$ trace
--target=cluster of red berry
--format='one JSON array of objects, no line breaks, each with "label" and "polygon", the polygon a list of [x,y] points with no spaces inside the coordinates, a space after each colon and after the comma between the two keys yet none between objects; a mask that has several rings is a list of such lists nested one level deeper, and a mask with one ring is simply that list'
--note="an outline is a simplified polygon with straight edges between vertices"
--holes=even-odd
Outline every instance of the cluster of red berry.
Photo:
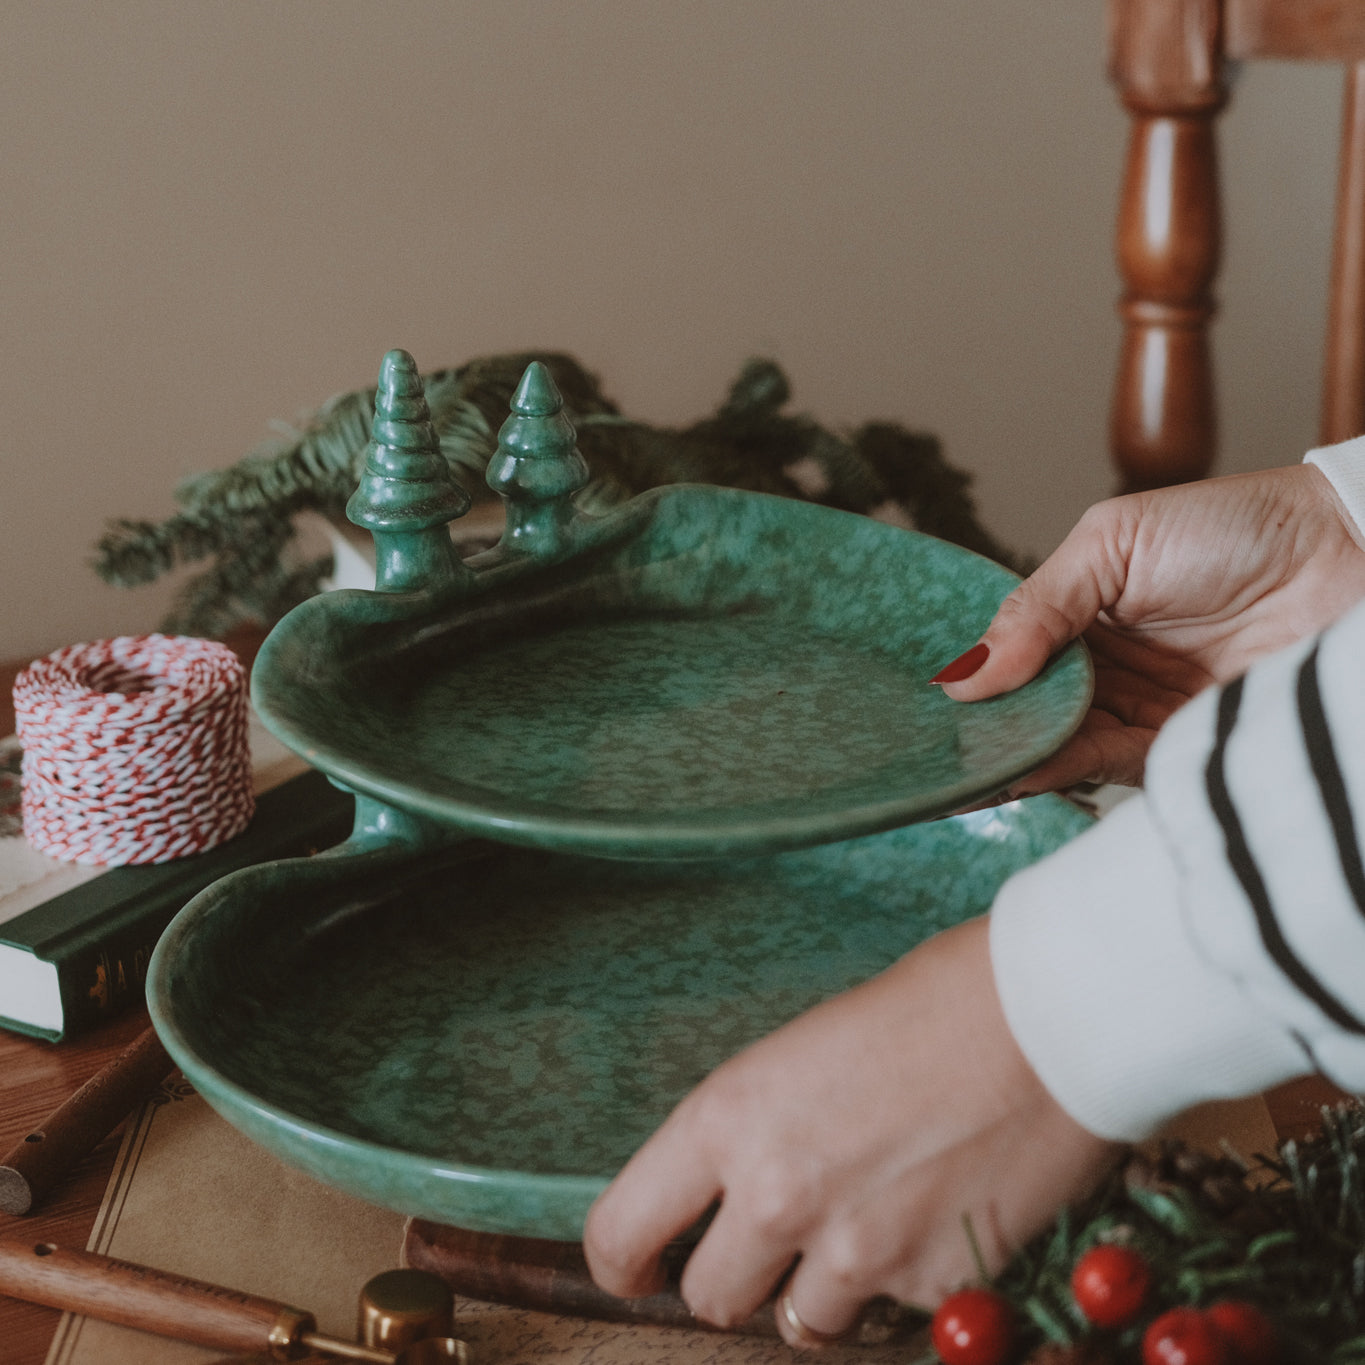
[{"label": "cluster of red berry", "polygon": [[[1142,1365],[1275,1365],[1279,1351],[1275,1327],[1261,1310],[1241,1300],[1223,1300],[1204,1309],[1177,1306],[1154,1318],[1142,1337]],[[988,1288],[968,1288],[947,1297],[934,1315],[931,1329],[933,1345],[945,1365],[1004,1365],[1011,1357],[1015,1336],[1015,1313],[1004,1297]],[[1090,1248],[1077,1261],[1071,1276],[1071,1290],[1077,1306],[1088,1322],[1100,1329],[1120,1329],[1135,1322],[1147,1301],[1152,1283],[1152,1269],[1140,1252],[1122,1245],[1105,1243]]]}]

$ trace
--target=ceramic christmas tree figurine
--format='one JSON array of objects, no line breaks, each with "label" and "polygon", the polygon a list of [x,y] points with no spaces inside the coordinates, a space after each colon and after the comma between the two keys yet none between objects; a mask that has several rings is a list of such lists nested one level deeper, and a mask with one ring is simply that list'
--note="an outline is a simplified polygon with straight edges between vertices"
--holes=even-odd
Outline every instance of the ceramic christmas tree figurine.
[{"label": "ceramic christmas tree figurine", "polygon": [[446,528],[448,523],[468,512],[472,499],[452,478],[433,427],[421,377],[412,355],[397,349],[386,353],[381,365],[371,435],[362,478],[346,509],[350,521],[372,533],[376,555],[376,589],[382,591],[441,588],[469,578],[471,572],[457,559]]},{"label": "ceramic christmas tree figurine", "polygon": [[511,401],[511,415],[500,429],[498,448],[485,473],[488,486],[503,497],[506,505],[506,526],[501,546],[542,558],[551,557],[567,548],[571,539],[570,524],[574,515],[572,495],[585,486],[590,476],[587,464],[577,447],[575,430],[563,411],[563,400],[547,367],[535,360],[527,368]]}]

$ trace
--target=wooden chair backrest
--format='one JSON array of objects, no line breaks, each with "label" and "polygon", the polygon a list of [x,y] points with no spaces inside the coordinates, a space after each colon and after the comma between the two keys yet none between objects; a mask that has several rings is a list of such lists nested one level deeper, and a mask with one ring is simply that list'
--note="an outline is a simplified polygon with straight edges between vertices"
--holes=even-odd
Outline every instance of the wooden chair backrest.
[{"label": "wooden chair backrest", "polygon": [[1208,334],[1220,254],[1221,230],[1215,124],[1228,99],[1228,64],[1260,57],[1333,61],[1347,68],[1320,431],[1322,444],[1365,433],[1365,0],[1109,0],[1110,72],[1131,119],[1117,235],[1124,331],[1111,416],[1111,450],[1124,488],[1154,487],[1205,476],[1216,452],[1216,411]]}]

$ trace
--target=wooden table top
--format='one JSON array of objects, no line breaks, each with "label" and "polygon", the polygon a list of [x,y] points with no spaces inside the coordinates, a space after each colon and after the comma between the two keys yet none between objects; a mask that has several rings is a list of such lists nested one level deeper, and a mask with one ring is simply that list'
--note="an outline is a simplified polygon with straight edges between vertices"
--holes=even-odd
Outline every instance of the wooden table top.
[{"label": "wooden table top", "polygon": [[[90,1034],[59,1044],[42,1043],[0,1030],[0,1152],[6,1152],[41,1122],[79,1087],[127,1046],[149,1023],[144,1008],[116,1018]],[[0,1236],[23,1236],[73,1247],[84,1247],[92,1230],[119,1145],[120,1135],[117,1131],[101,1143],[37,1211],[25,1217],[0,1215]],[[59,1311],[0,1296],[0,1334],[6,1365],[42,1365],[60,1317]],[[1320,1106],[1340,1094],[1318,1078],[1307,1078],[1276,1089],[1267,1097],[1273,1123],[1281,1139],[1305,1135],[1317,1125]],[[20,665],[0,663],[0,736],[13,733],[12,683]],[[255,640],[242,640],[240,652],[250,655]]]}]

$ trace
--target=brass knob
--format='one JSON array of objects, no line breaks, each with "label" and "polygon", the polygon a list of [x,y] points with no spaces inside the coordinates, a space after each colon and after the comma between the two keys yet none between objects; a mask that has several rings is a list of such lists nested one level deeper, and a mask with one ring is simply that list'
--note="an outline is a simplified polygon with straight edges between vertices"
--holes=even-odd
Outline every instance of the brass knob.
[{"label": "brass knob", "polygon": [[442,1279],[425,1271],[400,1269],[381,1273],[367,1281],[360,1293],[357,1329],[359,1339],[364,1345],[400,1352],[413,1343],[427,1338],[453,1336],[454,1293]]}]

